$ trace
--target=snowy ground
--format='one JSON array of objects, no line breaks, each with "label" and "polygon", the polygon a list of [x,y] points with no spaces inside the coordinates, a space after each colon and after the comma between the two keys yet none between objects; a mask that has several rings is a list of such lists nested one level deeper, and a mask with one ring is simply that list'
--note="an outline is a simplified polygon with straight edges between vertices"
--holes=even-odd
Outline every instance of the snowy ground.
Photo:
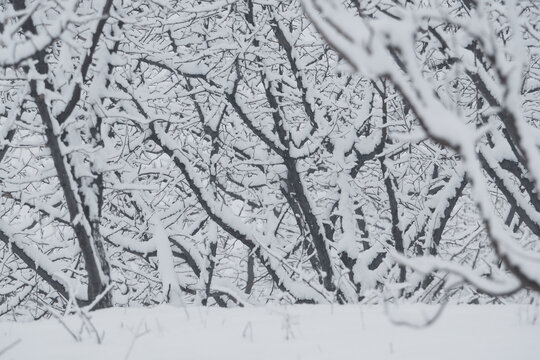
[{"label": "snowy ground", "polygon": [[[0,359],[22,360],[27,359],[134,359],[196,359],[251,359],[261,360],[304,359],[393,359],[468,360],[495,359],[540,360],[540,311],[538,307],[516,306],[448,306],[434,324],[423,328],[396,325],[392,321],[409,321],[418,325],[426,321],[436,311],[436,307],[405,306],[385,308],[378,306],[303,306],[228,309],[189,307],[185,309],[163,306],[152,309],[112,309],[92,313],[89,323],[76,315],[63,319],[64,324],[55,319],[26,323],[4,322],[0,324]],[[102,344],[98,343],[93,327],[102,337]],[[83,322],[87,326],[79,333]]]}]

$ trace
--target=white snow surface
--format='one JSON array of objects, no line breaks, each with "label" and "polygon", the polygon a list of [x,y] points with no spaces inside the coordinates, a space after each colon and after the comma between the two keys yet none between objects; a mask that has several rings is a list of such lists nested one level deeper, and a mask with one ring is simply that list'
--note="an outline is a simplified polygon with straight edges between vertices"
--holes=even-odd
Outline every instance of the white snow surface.
[{"label": "white snow surface", "polygon": [[540,309],[536,306],[515,305],[505,306],[487,305],[447,306],[440,317],[431,325],[419,328],[395,324],[404,321],[417,325],[424,324],[439,307],[420,305],[359,306],[298,305],[226,309],[197,307],[178,308],[170,306],[161,306],[153,308],[119,308],[103,310],[91,313],[91,322],[102,335],[102,343],[98,344],[95,334],[84,330],[78,342],[68,332],[67,327],[78,336],[83,320],[79,314],[63,318],[64,326],[57,318],[30,322],[0,322],[0,352],[11,347],[0,356],[1,360],[48,359],[198,359],[259,359],[281,360],[286,359],[398,359],[402,360],[443,359],[540,360]]}]

